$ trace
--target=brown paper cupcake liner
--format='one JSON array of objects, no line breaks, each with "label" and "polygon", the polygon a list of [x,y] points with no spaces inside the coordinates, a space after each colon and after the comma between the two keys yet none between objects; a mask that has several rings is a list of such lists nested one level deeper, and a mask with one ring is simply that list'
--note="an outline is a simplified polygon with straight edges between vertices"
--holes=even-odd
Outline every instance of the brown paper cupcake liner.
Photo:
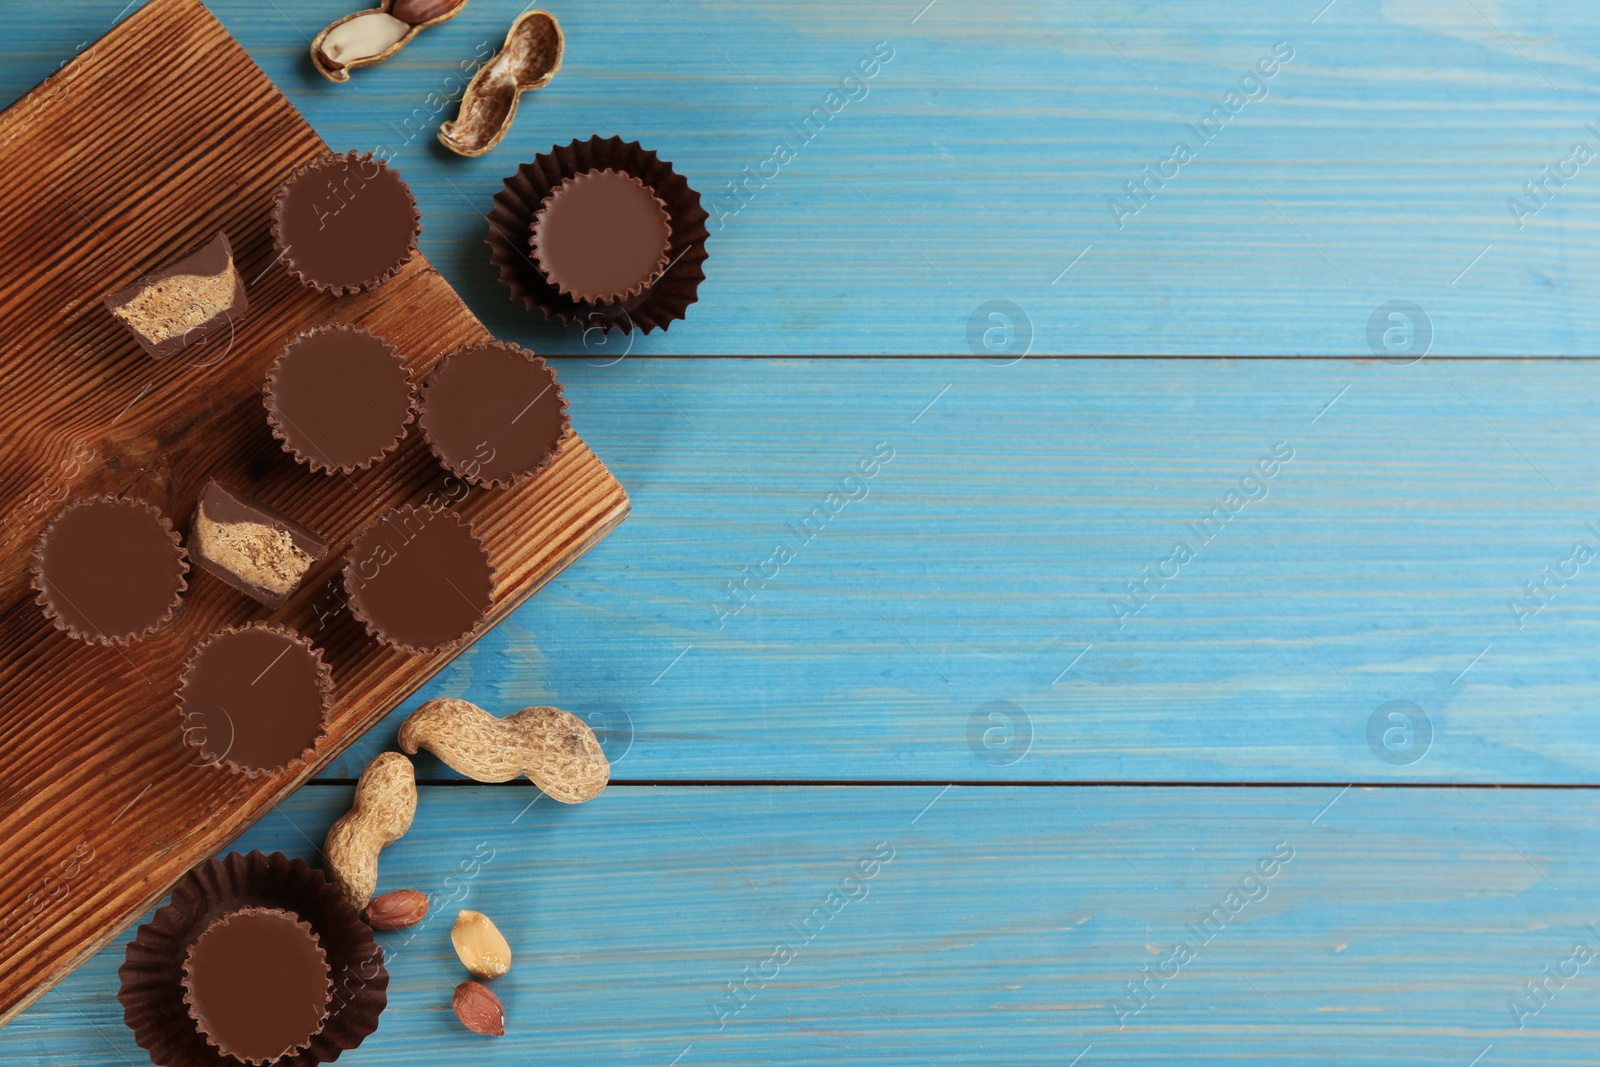
[{"label": "brown paper cupcake liner", "polygon": [[295,261],[292,250],[287,247],[282,236],[283,219],[288,190],[292,184],[307,174],[340,159],[353,163],[373,160],[381,170],[389,171],[386,160],[374,160],[373,154],[352,151],[342,154],[328,153],[302,164],[294,170],[275,194],[271,218],[271,231],[276,254],[288,272],[302,284],[333,296],[341,296],[373,290],[396,276],[417,255],[421,230],[421,212],[408,184],[396,174],[410,204],[412,219],[412,230],[406,254],[385,270],[354,284],[337,284],[320,281],[307,274]]},{"label": "brown paper cupcake liner", "polygon": [[[418,426],[430,448],[443,467],[464,480],[481,488],[503,489],[519,486],[546,470],[563,454],[566,444],[572,437],[569,403],[554,369],[541,357],[531,351],[505,342],[487,341],[467,345],[450,352],[438,362],[424,385],[419,406]],[[427,416],[427,387],[453,357],[488,348],[514,349],[524,352],[539,366],[550,371],[563,422],[563,431],[554,448],[533,468],[508,477],[485,477],[479,472],[469,472],[451,464],[447,459],[443,448],[430,432]]]},{"label": "brown paper cupcake liner", "polygon": [[[697,192],[667,163],[635,141],[595,137],[585,141],[576,141],[541,154],[504,180],[504,188],[495,194],[487,241],[491,249],[491,259],[514,300],[521,300],[529,311],[540,310],[548,320],[611,331],[668,329],[672,321],[684,319],[688,307],[698,299],[698,286],[704,279],[708,215]],[[601,305],[576,302],[548,282],[529,254],[533,218],[554,186],[580,173],[607,168],[637,177],[667,206],[672,232],[666,271],[639,295],[616,304]]]},{"label": "brown paper cupcake liner", "polygon": [[[288,627],[260,622],[226,628],[213,632],[198,644],[186,659],[179,676],[178,693],[178,724],[183,746],[194,751],[211,765],[221,764],[231,772],[253,780],[261,776],[292,775],[300,771],[315,757],[317,745],[326,737],[334,700],[332,671],[319,650],[307,639]],[[228,758],[227,750],[217,754],[208,744],[208,738],[195,742],[190,740],[189,713],[185,707],[185,684],[191,671],[207,646],[222,637],[251,630],[262,630],[282,635],[310,650],[318,664],[317,671],[322,698],[322,712],[320,726],[316,734],[298,756],[281,765],[265,768],[245,766]]]},{"label": "brown paper cupcake liner", "polygon": [[[291,910],[247,905],[213,919],[187,948],[182,968],[182,982],[183,1002],[197,1028],[221,1057],[241,1060],[256,1067],[266,1067],[310,1048],[310,1037],[292,1047],[279,1056],[268,1058],[235,1056],[224,1051],[216,1035],[209,1033],[202,1019],[200,1006],[196,1002],[193,985],[193,951],[201,936],[220,926],[225,926],[235,915],[255,913],[271,913],[292,921],[310,935],[323,966],[327,966],[327,954],[313,928]],[[329,1002],[323,1009],[313,1035],[325,1028],[332,1004],[333,982],[330,967],[325,988]]]},{"label": "brown paper cupcake liner", "polygon": [[[352,616],[360,622],[371,637],[388,646],[413,655],[429,655],[458,649],[476,633],[487,619],[487,609],[481,612],[473,625],[452,640],[436,646],[420,647],[397,638],[363,610],[354,572],[354,562],[365,554],[369,537],[381,529],[384,523],[396,519],[403,521],[428,509],[407,505],[384,512],[366,525],[357,535],[346,554],[341,570],[348,608]],[[449,509],[437,509],[431,522],[446,517],[463,526],[482,551],[488,567],[490,609],[498,586],[498,571],[483,539],[466,518]]]},{"label": "brown paper cupcake liner", "polygon": [[219,916],[245,906],[289,910],[311,926],[327,956],[335,988],[327,1019],[306,1050],[275,1060],[275,1067],[308,1067],[336,1060],[375,1031],[387,1001],[389,977],[371,930],[322,871],[310,867],[302,860],[254,851],[248,854],[235,853],[200,864],[175,887],[170,900],[136,931],[118,973],[125,1021],[154,1064],[170,1067],[243,1067],[242,1061],[220,1053],[200,1033],[184,1002],[183,965],[192,942]]},{"label": "brown paper cupcake liner", "polygon": [[[35,600],[55,628],[78,640],[102,645],[123,647],[150,636],[168,623],[181,605],[190,567],[187,553],[177,532],[168,518],[161,510],[145,501],[108,494],[100,494],[74,500],[62,508],[47,526],[35,546],[30,567],[30,583],[36,594]],[[64,516],[77,508],[100,503],[134,504],[156,517],[171,539],[180,563],[178,585],[172,601],[161,616],[138,633],[112,636],[80,631],[60,614],[47,589],[43,573],[44,544]]]},{"label": "brown paper cupcake liner", "polygon": [[[269,427],[285,452],[315,472],[349,474],[370,469],[399,448],[416,417],[419,392],[406,359],[382,336],[353,324],[332,323],[297,332],[285,345],[269,369],[261,389]],[[380,451],[358,464],[334,466],[299,450],[291,438],[305,436],[294,432],[292,422],[279,409],[273,389],[281,366],[299,342],[318,334],[338,330],[359,331],[375,339],[385,347],[406,375],[409,397],[407,411],[398,436]]]}]

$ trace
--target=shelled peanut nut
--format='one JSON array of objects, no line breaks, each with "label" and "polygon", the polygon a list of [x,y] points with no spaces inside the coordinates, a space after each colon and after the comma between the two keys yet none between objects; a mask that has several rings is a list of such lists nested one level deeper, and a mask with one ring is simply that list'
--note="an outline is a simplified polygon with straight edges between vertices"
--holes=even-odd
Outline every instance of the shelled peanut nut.
[{"label": "shelled peanut nut", "polygon": [[451,933],[452,942],[458,956],[470,972],[480,979],[492,979],[508,973],[511,963],[512,951],[507,941],[492,921],[485,915],[476,911],[463,909],[459,912]]},{"label": "shelled peanut nut", "polygon": [[330,69],[344,70],[351,65],[383,55],[412,31],[412,26],[380,10],[356,14],[331,26],[320,36],[317,51],[322,65]]},{"label": "shelled peanut nut", "polygon": [[421,921],[428,913],[429,908],[427,895],[415,889],[403,889],[389,892],[376,897],[367,905],[366,916],[368,924],[375,929],[388,931],[407,928]]},{"label": "shelled peanut nut", "polygon": [[446,16],[455,15],[467,0],[395,0],[389,14],[413,26],[425,26],[441,20]]},{"label": "shelled peanut nut", "polygon": [[461,1023],[471,1032],[491,1036],[503,1036],[505,1032],[503,1005],[496,995],[480,982],[468,980],[457,986],[452,997],[452,1007]]},{"label": "shelled peanut nut", "polygon": [[332,23],[317,35],[311,46],[312,63],[321,74],[335,82],[349,81],[349,70],[383,61],[398,52],[423,28],[445,21],[453,17],[465,6],[466,0],[384,0],[384,6],[351,14]]},{"label": "shelled peanut nut", "polygon": [[521,94],[545,87],[561,67],[565,39],[556,18],[546,11],[537,10],[525,13],[512,24],[500,53],[474,76],[464,92],[457,119],[441,124],[437,137],[443,145],[458,154],[471,157],[483,155],[494,148],[506,134],[514,120]]}]

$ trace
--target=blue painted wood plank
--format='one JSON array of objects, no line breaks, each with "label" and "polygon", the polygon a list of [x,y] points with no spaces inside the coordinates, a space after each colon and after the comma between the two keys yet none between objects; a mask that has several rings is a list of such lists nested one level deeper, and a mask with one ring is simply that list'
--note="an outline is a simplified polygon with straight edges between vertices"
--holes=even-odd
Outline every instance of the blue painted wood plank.
[{"label": "blue painted wood plank", "polygon": [[[1573,145],[1600,152],[1599,8],[1561,0],[1502,0],[1498,3],[1236,0],[1016,2],[638,0],[549,4],[567,29],[566,66],[549,88],[530,97],[505,144],[479,161],[450,157],[432,139],[468,69],[497,45],[521,0],[475,0],[461,17],[428,31],[396,58],[335,87],[310,71],[306,42],[324,25],[359,6],[354,0],[215,0],[212,8],[335,148],[389,151],[417,191],[425,214],[424,250],[497,334],[552,352],[583,352],[582,336],[537,324],[508,301],[487,261],[482,214],[503,177],[540,150],[597,132],[637,137],[677,164],[715,211],[709,278],[687,322],[635,344],[652,353],[968,353],[992,322],[979,306],[1004,299],[1024,310],[1027,326],[989,339],[1045,353],[1367,354],[1373,312],[1396,299],[1422,307],[1435,353],[1592,353],[1600,312],[1600,242],[1588,221],[1600,206],[1600,180]],[[112,23],[124,0],[66,0],[13,7],[0,79],[0,99],[12,99]],[[877,50],[894,55],[864,81],[852,73]],[[1179,142],[1195,155],[1174,163]]]},{"label": "blue painted wood plank", "polygon": [[[628,1064],[693,1066],[838,1062],[903,1067],[952,1064],[1098,1064],[1433,1065],[1462,1067],[1492,1045],[1485,1063],[1574,1064],[1592,1059],[1600,997],[1589,962],[1573,962],[1575,944],[1600,954],[1592,887],[1600,872],[1600,810],[1593,792],[1328,789],[615,788],[580,809],[529,804],[532,788],[424,788],[414,831],[383,854],[381,886],[422,888],[446,900],[414,935],[380,934],[390,956],[391,1001],[376,1035],[348,1058],[351,1064]],[[115,1003],[121,947],[108,948],[0,1033],[0,1066],[143,1062]],[[462,905],[489,913],[514,945],[512,972],[493,983],[508,1008],[508,1036],[492,1041],[462,1032],[448,1010],[449,990],[466,976],[450,947],[447,928]],[[239,842],[316,859],[312,845],[349,800],[349,788],[308,785]],[[1537,1001],[1524,985],[1561,972]],[[492,857],[463,881],[460,863]],[[780,944],[795,952],[786,963],[769,962]]]},{"label": "blue painted wood plank", "polygon": [[[609,368],[569,359],[561,364],[577,427],[633,494],[631,520],[338,760],[330,773],[352,778],[374,751],[391,746],[402,714],[429,695],[462,696],[500,712],[549,703],[631,725],[633,743],[615,773],[634,779],[1184,780],[1597,782],[1600,778],[1599,584],[1600,508],[1593,414],[1600,364],[1583,361],[1427,361],[1415,366],[1319,361],[1024,361],[1008,368],[967,361],[627,360]],[[1390,701],[1407,701],[1431,723],[1431,747],[1392,729]],[[1015,735],[982,709],[996,700],[1014,705]]]}]

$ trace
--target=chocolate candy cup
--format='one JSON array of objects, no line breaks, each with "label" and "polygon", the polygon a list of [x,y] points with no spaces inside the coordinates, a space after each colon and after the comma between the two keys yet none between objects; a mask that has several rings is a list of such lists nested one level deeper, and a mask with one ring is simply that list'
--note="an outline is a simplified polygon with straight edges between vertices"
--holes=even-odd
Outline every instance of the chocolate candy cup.
[{"label": "chocolate candy cup", "polygon": [[500,342],[482,342],[453,351],[438,363],[424,387],[420,423],[425,439],[446,468],[478,486],[505,487],[522,483],[546,469],[562,451],[571,430],[566,399],[552,369],[542,359],[526,349]]},{"label": "chocolate candy cup", "polygon": [[359,534],[347,552],[343,574],[351,612],[378,641],[414,654],[433,653],[455,648],[485,622],[494,597],[495,573],[490,557],[469,522],[452,512],[407,506],[380,515]]},{"label": "chocolate candy cup", "polygon": [[204,487],[191,523],[188,546],[194,565],[272,609],[280,608],[302,583],[311,567],[326,556],[328,547],[324,539],[305,526],[213,479]]},{"label": "chocolate candy cup", "polygon": [[262,392],[271,430],[289,453],[315,471],[351,473],[371,467],[399,445],[413,417],[416,390],[406,364],[392,345],[363,328],[345,324],[320,327],[296,335],[272,364]]},{"label": "chocolate candy cup", "polygon": [[196,647],[185,666],[179,690],[180,720],[185,745],[199,750],[200,757],[251,778],[300,769],[314,754],[316,744],[324,736],[333,699],[331,670],[309,641],[285,627],[256,623],[217,631]]},{"label": "chocolate candy cup", "polygon": [[376,1028],[385,1005],[389,977],[371,929],[324,874],[301,860],[258,852],[235,853],[200,864],[175,887],[170,898],[128,945],[119,973],[125,1021],[154,1063],[174,1067],[215,1067],[227,1063],[203,1037],[185,1006],[182,969],[188,947],[219,915],[248,906],[288,910],[311,926],[327,958],[334,986],[327,1019],[305,1050],[279,1059],[274,1067],[309,1067],[337,1059],[345,1051],[358,1047]]},{"label": "chocolate candy cup", "polygon": [[668,264],[671,229],[667,207],[638,178],[610,169],[587,171],[567,179],[552,189],[534,218],[531,230],[531,253],[544,278],[563,295],[582,303],[615,304],[638,296],[661,276]]},{"label": "chocolate candy cup", "polygon": [[370,154],[351,152],[344,155],[328,155],[300,166],[277,192],[272,215],[272,231],[276,250],[287,270],[305,285],[336,296],[373,289],[398,274],[417,251],[421,222],[415,199],[400,175]]},{"label": "chocolate candy cup", "polygon": [[183,258],[142,277],[130,285],[104,297],[103,302],[114,317],[125,326],[151,358],[162,359],[190,349],[221,348],[225,354],[236,327],[242,322],[248,307],[245,284],[235,265],[230,243],[225,233],[219,231],[210,242]]},{"label": "chocolate candy cup", "polygon": [[333,989],[327,958],[313,927],[286,909],[248,906],[220,914],[189,947],[183,966],[184,1001],[199,1031],[220,1054],[257,1066],[306,1050],[326,1022]]},{"label": "chocolate candy cup", "polygon": [[78,639],[105,645],[124,645],[153,633],[170,619],[181,603],[188,569],[185,552],[169,520],[153,506],[140,501],[105,495],[80,499],[64,507],[44,532],[35,550],[31,579],[40,605],[55,627]]},{"label": "chocolate candy cup", "polygon": [[[696,191],[654,152],[620,138],[593,138],[551,148],[504,180],[504,188],[495,195],[487,239],[492,261],[514,300],[521,300],[529,311],[540,310],[547,319],[609,331],[668,329],[670,322],[684,318],[688,306],[697,300],[698,285],[704,280],[708,216]],[[545,278],[529,254],[534,217],[556,184],[581,173],[608,168],[640,179],[667,208],[671,229],[668,264],[661,276],[638,295],[610,305],[580,302],[563,293]]]}]

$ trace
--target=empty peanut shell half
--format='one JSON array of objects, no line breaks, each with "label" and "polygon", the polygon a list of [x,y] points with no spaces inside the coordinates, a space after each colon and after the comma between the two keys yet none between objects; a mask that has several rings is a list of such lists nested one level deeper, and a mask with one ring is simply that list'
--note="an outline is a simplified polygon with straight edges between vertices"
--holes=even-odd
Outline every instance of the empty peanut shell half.
[{"label": "empty peanut shell half", "polygon": [[334,82],[348,82],[350,70],[386,60],[404,47],[422,29],[448,20],[460,12],[468,0],[384,0],[381,7],[357,12],[337,20],[318,34],[310,46],[311,58],[318,72]]},{"label": "empty peanut shell half", "polygon": [[437,138],[446,147],[460,155],[474,157],[487,153],[501,141],[513,122],[521,93],[545,87],[561,67],[565,39],[556,18],[544,10],[533,10],[519,17],[511,26],[501,52],[474,76],[463,94],[458,118],[441,124]]}]

